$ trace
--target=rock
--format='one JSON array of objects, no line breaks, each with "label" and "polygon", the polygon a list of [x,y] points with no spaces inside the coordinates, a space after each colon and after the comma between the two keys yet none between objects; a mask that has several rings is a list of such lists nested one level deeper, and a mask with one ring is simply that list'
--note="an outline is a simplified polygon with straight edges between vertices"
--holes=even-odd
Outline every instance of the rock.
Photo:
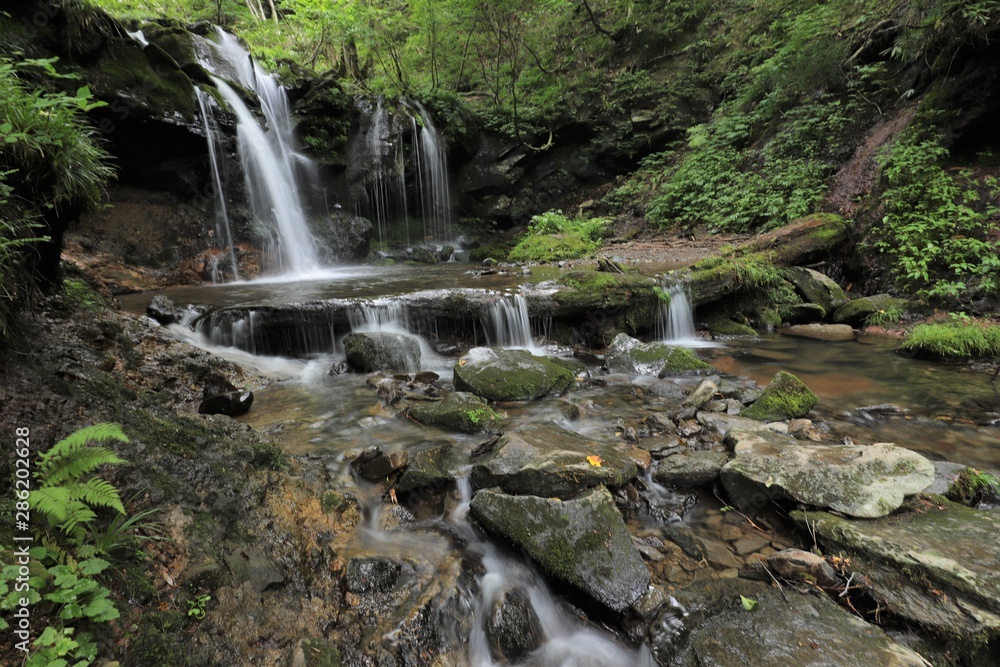
[{"label": "rock", "polygon": [[153,297],[146,309],[146,314],[160,324],[165,326],[177,322],[181,320],[181,312],[170,299],[163,295],[158,295]]},{"label": "rock", "polygon": [[492,657],[504,664],[517,664],[530,652],[542,644],[544,637],[540,621],[532,606],[527,592],[522,587],[514,587],[501,592],[495,597],[486,625],[486,635]]},{"label": "rock", "polygon": [[[746,667],[856,667],[860,665],[886,667],[930,667],[921,656],[890,638],[885,632],[843,609],[824,595],[801,593],[786,587],[784,594],[765,583],[737,579],[697,582],[675,593],[676,605],[665,606],[651,628],[651,650],[658,664],[674,667]],[[744,607],[743,598],[753,605],[749,611]]]},{"label": "rock", "polygon": [[676,347],[660,342],[644,343],[623,333],[619,333],[607,348],[605,354],[604,367],[611,373],[623,373],[665,376],[684,373],[689,371],[714,370],[710,365],[700,360],[688,348]]},{"label": "rock", "polygon": [[417,492],[423,495],[430,495],[441,489],[455,480],[457,476],[449,465],[447,460],[453,448],[450,444],[444,444],[417,452],[411,456],[406,469],[396,485],[396,490],[401,493]]},{"label": "rock", "polygon": [[408,464],[408,455],[406,451],[396,451],[385,455],[379,447],[374,446],[367,449],[351,462],[351,468],[364,479],[371,481],[380,481],[390,474],[399,470]]},{"label": "rock", "polygon": [[633,546],[626,527],[611,495],[604,487],[596,487],[569,501],[531,496],[510,496],[493,489],[479,491],[472,500],[470,509],[472,516],[488,530],[509,540],[516,546],[520,547],[551,576],[582,591],[598,602],[617,612],[624,612],[647,591],[650,575],[640,555]]},{"label": "rock", "polygon": [[244,391],[239,390],[226,379],[221,376],[213,374],[209,376],[203,389],[203,397],[198,409],[199,414],[221,414],[234,417],[244,414],[249,411],[254,399],[254,393],[248,390]]},{"label": "rock", "polygon": [[716,413],[702,412],[698,412],[697,415],[698,422],[711,432],[724,436],[730,431],[734,430],[747,431],[763,430],[767,426],[762,422],[741,416]]},{"label": "rock", "polygon": [[887,293],[855,299],[839,307],[833,314],[832,320],[836,323],[844,323],[852,325],[861,325],[868,316],[881,310],[896,309],[904,309],[907,305],[907,300],[891,297]]},{"label": "rock", "polygon": [[683,399],[686,395],[684,388],[671,380],[665,379],[649,384],[643,388],[649,396],[662,398]]},{"label": "rock", "polygon": [[285,575],[278,565],[273,562],[261,548],[253,546],[244,549],[240,549],[225,556],[224,560],[232,575],[233,579],[237,584],[248,581],[251,588],[258,593],[283,586],[285,582]]},{"label": "rock", "polygon": [[345,375],[351,372],[351,367],[347,362],[343,361],[333,362],[328,372],[328,375],[333,376]]},{"label": "rock", "polygon": [[345,581],[347,590],[353,593],[364,593],[368,592],[385,593],[391,590],[396,584],[402,569],[400,564],[386,558],[353,558],[348,562],[345,574]]},{"label": "rock", "polygon": [[947,501],[939,496],[918,496],[907,501],[903,509],[890,517],[873,521],[856,521],[826,513],[792,512],[792,518],[801,526],[808,524],[826,551],[843,553],[851,558],[852,569],[865,575],[860,582],[885,611],[942,636],[964,640],[959,651],[966,654],[979,651],[980,659],[968,654],[961,664],[991,664],[989,641],[1000,637],[1000,512],[977,510]]},{"label": "rock", "polygon": [[456,390],[470,392],[491,401],[511,401],[533,399],[552,394],[561,394],[573,385],[574,376],[571,371],[545,357],[535,356],[525,350],[513,350],[479,347],[470,350],[458,360],[454,367],[454,381]]},{"label": "rock", "polygon": [[639,470],[643,472],[648,471],[652,463],[652,457],[650,452],[640,447],[637,446],[629,448],[627,454],[636,464]]},{"label": "rock", "polygon": [[872,518],[886,515],[899,507],[905,496],[922,492],[934,480],[934,467],[926,458],[914,452],[886,443],[870,445],[804,445],[789,437],[766,431],[746,432],[732,431],[726,437],[726,443],[732,445],[734,458],[722,468],[721,479],[730,497],[740,507],[761,506],[767,499],[784,498],[835,510],[851,516]]},{"label": "rock", "polygon": [[371,372],[392,370],[397,371],[409,371],[419,369],[421,356],[419,338],[410,335],[380,332],[365,332],[363,333],[351,333],[344,337],[343,344],[348,363],[359,372]]},{"label": "rock", "polygon": [[640,440],[638,446],[647,451],[655,458],[662,458],[682,450],[683,446],[677,437],[666,437],[653,437]]},{"label": "rock", "polygon": [[550,496],[566,496],[597,485],[620,487],[637,475],[637,466],[629,456],[611,445],[591,440],[572,432],[550,424],[532,424],[504,434],[494,446],[490,457],[474,465],[471,472],[471,482],[474,488],[500,487],[508,493]]},{"label": "rock", "polygon": [[855,335],[854,330],[850,325],[844,324],[800,324],[779,329],[779,333],[786,335],[809,338],[828,341],[840,341],[855,340]]},{"label": "rock", "polygon": [[847,303],[847,298],[842,288],[834,281],[826,275],[812,269],[800,267],[792,267],[785,270],[785,276],[795,287],[808,303],[821,306],[827,314],[832,314],[839,308]]},{"label": "rock", "polygon": [[409,415],[421,423],[442,426],[467,433],[482,432],[494,432],[501,428],[505,420],[504,416],[491,408],[483,398],[467,392],[446,393],[440,401],[422,401],[412,402],[409,409]]},{"label": "rock", "polygon": [[315,638],[310,638],[297,641],[290,651],[285,663],[287,667],[341,667],[341,658],[339,652],[335,645],[325,639]]},{"label": "rock", "polygon": [[365,258],[369,251],[369,245],[373,230],[373,224],[366,218],[348,213],[342,209],[334,209],[330,214],[325,225],[317,224],[315,228],[323,240],[324,249],[328,252],[331,259],[336,260],[359,260]]},{"label": "rock", "polygon": [[779,371],[765,388],[760,397],[752,405],[741,412],[742,417],[764,421],[777,421],[802,417],[815,406],[819,399],[795,376],[784,371]]},{"label": "rock", "polygon": [[681,420],[693,418],[702,406],[716,395],[718,388],[715,382],[708,380],[704,380],[696,387],[694,391],[669,413],[675,419]]},{"label": "rock", "polygon": [[826,311],[819,305],[808,303],[801,304],[793,304],[781,306],[779,311],[782,322],[788,323],[792,325],[801,325],[809,323],[821,322],[826,316]]},{"label": "rock", "polygon": [[419,247],[414,252],[411,258],[414,261],[425,264],[435,264],[439,262],[438,256],[431,250],[425,247]]},{"label": "rock", "polygon": [[825,588],[831,588],[837,586],[841,581],[833,567],[821,557],[813,553],[797,549],[786,549],[770,555],[765,559],[767,567],[777,576],[794,581],[804,581],[814,583]]},{"label": "rock", "polygon": [[673,454],[659,461],[653,476],[656,482],[677,488],[689,488],[707,484],[718,478],[721,469],[729,459],[729,455],[724,452],[700,451],[689,451],[691,452]]}]

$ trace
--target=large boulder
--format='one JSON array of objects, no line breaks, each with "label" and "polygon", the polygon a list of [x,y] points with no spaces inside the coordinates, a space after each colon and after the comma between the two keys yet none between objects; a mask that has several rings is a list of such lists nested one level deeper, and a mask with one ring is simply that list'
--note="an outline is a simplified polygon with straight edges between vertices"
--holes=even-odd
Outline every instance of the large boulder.
[{"label": "large boulder", "polygon": [[961,664],[996,664],[996,644],[1000,639],[1000,511],[974,509],[950,502],[939,496],[917,496],[907,501],[901,510],[884,519],[859,521],[823,512],[793,512],[792,517],[800,526],[809,528],[826,551],[845,554],[851,559],[851,569],[865,576],[854,578],[890,614],[931,631],[938,636],[960,640],[955,652],[962,657]]},{"label": "large boulder", "polygon": [[371,372],[391,370],[400,371],[419,370],[421,354],[419,340],[414,336],[403,334],[380,332],[349,333],[343,340],[344,348],[348,363],[359,372]]},{"label": "large boulder", "polygon": [[472,516],[490,532],[502,536],[521,548],[551,576],[582,591],[598,602],[617,612],[624,612],[647,591],[650,575],[640,555],[633,546],[628,531],[611,495],[606,488],[598,487],[568,501],[532,496],[511,496],[494,489],[482,490],[473,498],[470,509]]},{"label": "large boulder", "polygon": [[504,416],[491,408],[483,398],[467,392],[446,393],[440,401],[413,401],[409,410],[409,415],[421,423],[441,426],[460,431],[471,433],[483,431],[489,432],[498,430],[504,424]]},{"label": "large boulder", "polygon": [[818,402],[818,397],[795,376],[784,371],[779,371],[764,390],[759,398],[748,408],[741,412],[741,416],[762,421],[776,421],[801,417],[808,413]]},{"label": "large boulder", "polygon": [[726,442],[732,445],[734,458],[722,468],[721,479],[730,497],[740,507],[761,506],[769,499],[789,499],[838,511],[850,516],[871,518],[884,516],[899,507],[906,496],[921,492],[934,481],[935,471],[933,464],[921,455],[893,444],[881,443],[870,445],[835,445],[801,444],[791,437],[766,431],[745,432],[735,431],[726,435]]},{"label": "large boulder", "polygon": [[665,606],[651,630],[651,649],[658,664],[673,667],[745,667],[855,667],[860,665],[886,667],[929,667],[923,657],[889,637],[886,633],[840,607],[824,595],[798,592],[786,586],[783,592],[762,582],[726,579],[698,582],[675,593],[676,604]]},{"label": "large boulder", "polygon": [[525,350],[514,350],[480,347],[471,349],[457,361],[454,367],[454,382],[456,390],[470,392],[491,401],[509,401],[533,399],[552,394],[559,394],[570,388],[574,381],[574,375],[570,370],[548,358],[536,356]]},{"label": "large boulder", "polygon": [[605,355],[605,368],[612,373],[625,373],[655,375],[678,374],[690,371],[714,370],[710,365],[700,360],[687,348],[672,346],[662,342],[644,343],[623,333],[619,333],[607,348]]},{"label": "large boulder", "polygon": [[551,496],[565,496],[599,485],[620,487],[637,475],[637,466],[629,456],[612,445],[592,440],[551,424],[534,424],[504,434],[493,449],[493,453],[489,458],[474,465],[471,474],[471,481],[474,488],[500,487],[509,493]]},{"label": "large boulder", "polygon": [[842,288],[834,281],[826,275],[812,269],[801,267],[792,267],[785,270],[785,276],[795,287],[808,303],[821,306],[826,313],[830,314],[847,302],[847,298]]},{"label": "large boulder", "polygon": [[848,302],[837,309],[833,314],[832,319],[834,323],[844,323],[852,325],[862,325],[868,316],[883,310],[898,309],[904,309],[907,304],[906,300],[892,297],[886,293],[867,297],[858,298]]}]

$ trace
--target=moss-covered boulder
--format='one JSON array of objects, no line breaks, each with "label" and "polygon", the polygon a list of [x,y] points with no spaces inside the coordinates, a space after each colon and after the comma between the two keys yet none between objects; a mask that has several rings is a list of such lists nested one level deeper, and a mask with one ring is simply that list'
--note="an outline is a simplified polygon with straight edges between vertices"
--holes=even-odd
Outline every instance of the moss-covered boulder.
[{"label": "moss-covered boulder", "polygon": [[483,398],[467,392],[446,393],[440,401],[413,401],[409,410],[409,415],[421,423],[441,426],[460,431],[471,433],[483,431],[488,432],[499,430],[504,422],[504,416],[491,408]]},{"label": "moss-covered boulder", "polygon": [[410,457],[406,468],[395,487],[398,492],[407,493],[416,491],[424,495],[430,495],[454,481],[457,476],[454,471],[467,465],[467,459],[463,456],[457,456],[451,444],[441,444],[413,453]]},{"label": "moss-covered boulder", "polygon": [[779,371],[764,390],[759,398],[748,408],[741,412],[741,416],[762,421],[776,421],[801,417],[808,413],[818,402],[818,397],[795,376],[784,371]]},{"label": "moss-covered boulder", "polygon": [[674,667],[744,667],[852,667],[863,665],[886,667],[927,667],[928,663],[913,650],[895,641],[883,631],[844,609],[828,597],[786,587],[783,592],[767,583],[742,579],[723,579],[698,582],[673,593],[680,606],[691,611],[683,618],[683,626],[691,631],[677,641],[677,608],[666,604],[660,616],[651,626],[651,649],[659,664]]},{"label": "moss-covered boulder", "polygon": [[419,340],[414,336],[403,334],[380,332],[349,333],[343,340],[343,344],[348,363],[355,369],[361,372],[371,372],[391,370],[400,371],[413,371],[419,369],[421,354]]},{"label": "moss-covered boulder", "polygon": [[[87,68],[86,79],[96,97],[105,100],[120,100],[130,108],[141,107],[154,117],[171,117],[179,113],[186,121],[193,122],[196,115],[196,101],[193,83],[189,77],[172,58],[165,57],[158,61],[147,56],[142,47],[129,38],[115,38],[109,40],[99,59]],[[165,53],[157,47],[152,53]]]},{"label": "moss-covered boulder", "polygon": [[855,579],[878,603],[883,610],[952,642],[949,652],[960,658],[960,664],[995,664],[997,644],[1000,640],[1000,511],[974,509],[950,502],[939,496],[915,496],[889,518],[859,521],[827,513],[793,512],[791,517],[803,528],[808,527],[826,551],[842,553],[850,558],[852,569],[865,576]]},{"label": "moss-covered boulder", "polygon": [[509,493],[551,496],[567,496],[597,485],[621,487],[637,474],[636,464],[629,456],[612,445],[592,440],[552,424],[534,424],[504,434],[488,459],[476,463],[472,468],[471,481],[474,488],[500,487]]},{"label": "moss-covered boulder", "polygon": [[660,308],[660,298],[657,293],[659,287],[656,281],[650,277],[633,274],[621,274],[593,271],[571,271],[558,281],[561,288],[552,297],[555,318],[579,323],[581,338],[589,338],[585,329],[593,329],[596,334],[602,324],[606,325],[601,333],[628,331],[634,333],[650,329]]},{"label": "moss-covered boulder", "polygon": [[933,464],[921,455],[893,444],[881,443],[868,446],[801,444],[791,437],[767,431],[742,432],[734,431],[727,434],[725,441],[732,447],[733,457],[721,470],[722,481],[732,501],[742,507],[763,506],[769,499],[786,499],[835,510],[851,516],[872,518],[884,516],[899,507],[906,496],[922,492],[934,482],[935,472]]},{"label": "moss-covered boulder", "polygon": [[753,336],[757,336],[757,331],[745,323],[738,322],[720,313],[704,318],[703,324],[713,336],[726,338],[730,337]]},{"label": "moss-covered boulder", "polygon": [[456,390],[475,394],[490,401],[510,401],[534,399],[549,395],[562,393],[571,387],[575,378],[570,370],[546,357],[536,356],[525,350],[514,350],[481,347],[472,349],[458,360],[454,367],[454,382]]},{"label": "moss-covered boulder", "polygon": [[792,267],[784,270],[784,275],[795,287],[807,303],[821,306],[827,314],[831,314],[847,302],[847,298],[842,288],[834,281],[826,275],[812,269],[801,267]]},{"label": "moss-covered boulder", "polygon": [[601,604],[617,612],[624,612],[646,592],[650,579],[649,573],[639,554],[633,546],[628,531],[611,495],[606,488],[598,487],[570,500],[563,501],[533,496],[511,496],[492,489],[479,491],[471,502],[471,515],[490,532],[505,538],[524,551],[549,575],[582,591]]},{"label": "moss-covered boulder", "polygon": [[662,342],[645,343],[620,332],[606,349],[604,367],[612,373],[646,374],[657,375],[680,374],[695,371],[713,370],[711,366],[697,358],[690,349],[668,345]]},{"label": "moss-covered boulder", "polygon": [[782,322],[786,322],[793,325],[820,322],[826,317],[827,312],[823,307],[816,304],[808,303],[799,303],[797,304],[786,304],[778,307],[778,312]]},{"label": "moss-covered boulder", "polygon": [[868,316],[880,311],[903,310],[907,307],[907,300],[893,297],[887,294],[879,294],[852,300],[836,309],[833,313],[832,319],[834,323],[844,323],[857,326],[863,324]]}]

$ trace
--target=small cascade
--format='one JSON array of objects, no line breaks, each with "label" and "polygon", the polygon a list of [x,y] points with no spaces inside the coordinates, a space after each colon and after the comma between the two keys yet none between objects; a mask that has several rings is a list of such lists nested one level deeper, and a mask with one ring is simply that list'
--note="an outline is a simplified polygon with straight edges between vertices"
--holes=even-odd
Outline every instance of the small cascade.
[{"label": "small cascade", "polygon": [[143,47],[148,46],[149,42],[145,36],[143,30],[140,29],[135,31],[126,31],[126,34],[132,39],[137,42]]},{"label": "small cascade", "polygon": [[[196,95],[199,105],[204,130],[208,147],[215,195],[216,231],[216,236],[220,241],[225,243],[225,249],[229,257],[233,279],[239,279],[239,273],[223,187],[221,153],[219,142],[219,134],[213,111],[214,100],[200,88],[195,88]],[[215,282],[215,271],[213,271],[213,282]]]},{"label": "small cascade", "polygon": [[405,304],[395,300],[378,300],[369,302],[358,302],[347,313],[349,323],[352,332],[380,332],[409,335],[415,337],[420,343],[420,363],[410,370],[443,370],[449,368],[449,362],[438,354],[433,348],[428,340],[428,335],[436,336],[434,320],[428,322],[423,319],[414,319],[410,318]]},{"label": "small cascade", "polygon": [[490,345],[499,347],[535,350],[539,349],[533,339],[526,298],[521,294],[507,294],[495,301],[488,311],[488,321],[484,327],[488,334],[488,341]]},{"label": "small cascade", "polygon": [[674,345],[686,347],[710,347],[714,344],[697,337],[694,325],[693,312],[685,285],[681,283],[670,283],[665,288],[669,297],[669,306],[661,304],[655,329],[655,335],[657,339]]},{"label": "small cascade", "polygon": [[416,147],[415,151],[423,219],[423,232],[425,241],[443,241],[452,238],[450,189],[448,182],[447,157],[444,144],[429,115],[422,105],[417,102],[416,106],[420,116],[419,142],[415,142]]},{"label": "small cascade", "polygon": [[[297,151],[293,125],[287,95],[275,76],[263,70],[234,36],[217,29],[218,42],[205,41],[202,64],[214,74],[212,78],[221,95],[236,117],[240,159],[255,218],[277,234],[269,254],[277,272],[302,275],[317,270],[320,266],[318,249],[309,228],[303,192],[317,181],[315,164]],[[227,78],[256,93],[266,124],[266,131],[238,92],[221,77]]]},{"label": "small cascade", "polygon": [[257,355],[280,355],[288,357],[305,357],[334,352],[335,332],[333,313],[320,309],[294,311],[291,317],[271,312],[262,312],[253,309],[243,310],[222,309],[213,311],[199,317],[191,323],[194,330],[213,345],[241,350]]}]

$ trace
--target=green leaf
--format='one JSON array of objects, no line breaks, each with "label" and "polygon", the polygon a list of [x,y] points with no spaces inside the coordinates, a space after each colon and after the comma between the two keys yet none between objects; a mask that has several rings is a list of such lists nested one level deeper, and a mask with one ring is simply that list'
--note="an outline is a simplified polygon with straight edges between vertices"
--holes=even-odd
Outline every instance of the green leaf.
[{"label": "green leaf", "polygon": [[757,606],[758,602],[757,600],[740,595],[741,602],[743,607],[746,611],[751,611]]}]

